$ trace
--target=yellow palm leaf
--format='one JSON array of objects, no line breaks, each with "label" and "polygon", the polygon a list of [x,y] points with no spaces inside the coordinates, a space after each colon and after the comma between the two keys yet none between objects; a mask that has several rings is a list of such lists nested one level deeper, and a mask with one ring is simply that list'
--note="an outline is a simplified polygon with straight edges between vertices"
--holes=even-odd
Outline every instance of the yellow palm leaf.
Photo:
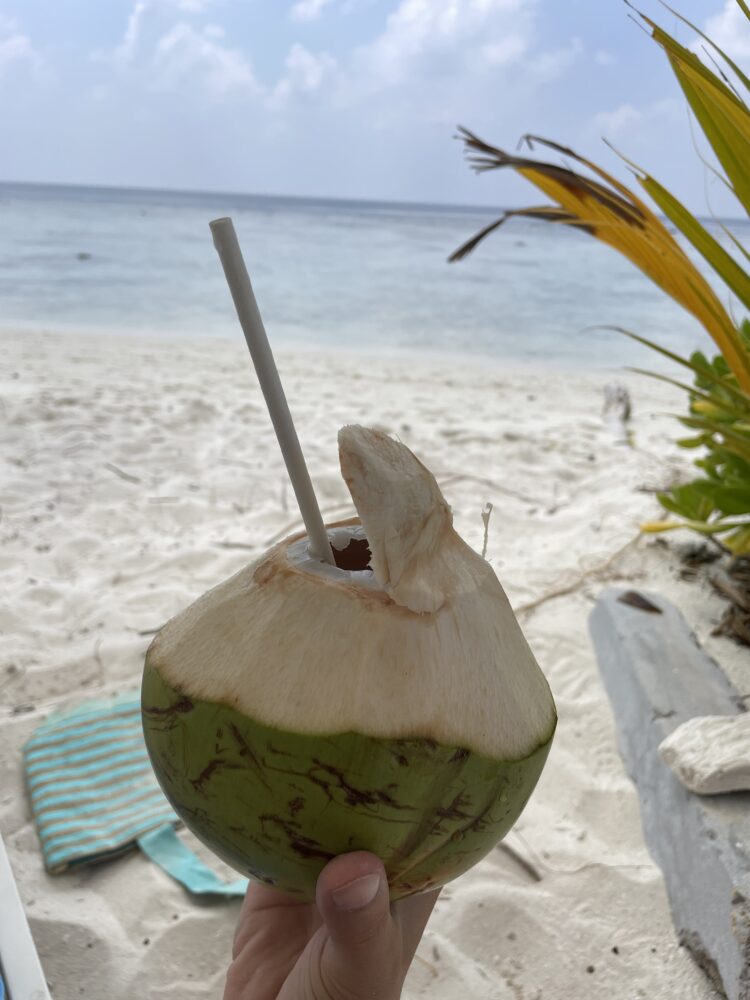
[{"label": "yellow palm leaf", "polygon": [[[745,209],[750,215],[750,111],[730,85],[702,62],[696,54],[679,43],[650,18],[639,12],[654,39],[664,50],[677,79],[690,106],[724,170],[735,194]],[[714,49],[746,87],[750,87],[750,81],[727,55],[707,39]],[[694,25],[682,18],[688,24],[697,31]],[[745,4],[740,5],[747,15]]]},{"label": "yellow palm leaf", "polygon": [[555,206],[521,210],[506,214],[461,246],[449,259],[458,260],[465,256],[490,232],[512,215],[527,215],[580,228],[624,255],[668,294],[698,319],[716,343],[742,388],[750,392],[750,357],[734,324],[718,297],[657,216],[628,187],[594,164],[567,148],[535,136],[526,137],[530,145],[536,142],[560,152],[593,172],[596,179],[559,165],[510,154],[485,142],[467,130],[460,128],[470,161],[477,172],[509,167],[523,176],[553,200]]}]

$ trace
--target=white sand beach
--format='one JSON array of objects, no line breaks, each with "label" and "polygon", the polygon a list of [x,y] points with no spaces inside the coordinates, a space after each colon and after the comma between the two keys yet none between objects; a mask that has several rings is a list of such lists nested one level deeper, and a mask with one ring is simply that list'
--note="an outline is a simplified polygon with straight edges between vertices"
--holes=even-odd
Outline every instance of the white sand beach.
[{"label": "white sand beach", "polygon": [[[636,794],[616,750],[613,721],[588,638],[587,617],[600,588],[617,582],[659,592],[679,605],[708,651],[739,678],[743,650],[711,634],[724,606],[706,582],[682,580],[676,550],[690,536],[638,537],[638,523],[660,514],[653,490],[690,465],[673,443],[677,425],[666,413],[684,410],[681,393],[645,378],[617,373],[575,373],[505,370],[502,364],[281,352],[278,362],[321,504],[330,520],[353,511],[337,466],[336,431],[343,423],[373,424],[397,435],[437,474],[461,534],[481,552],[484,503],[493,503],[487,551],[553,690],[559,713],[557,736],[539,787],[507,842],[532,867],[528,870],[500,849],[443,891],[406,983],[405,998],[500,1000],[709,1000],[715,992],[675,938],[662,879],[644,846]],[[0,824],[54,1000],[220,997],[240,903],[194,899],[139,853],[56,878],[46,874],[24,791],[21,745],[52,710],[103,694],[137,690],[150,636],[172,615],[301,524],[245,344],[219,340],[178,343],[6,331],[0,334],[0,574]],[[628,447],[602,417],[604,384],[616,379],[629,387],[633,402],[633,447]]]}]

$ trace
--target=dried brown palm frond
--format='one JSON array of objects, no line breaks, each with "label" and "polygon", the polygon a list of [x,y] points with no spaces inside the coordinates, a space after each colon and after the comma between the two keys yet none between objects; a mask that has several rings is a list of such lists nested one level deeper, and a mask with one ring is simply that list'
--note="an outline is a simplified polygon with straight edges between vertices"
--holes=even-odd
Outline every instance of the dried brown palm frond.
[{"label": "dried brown palm frond", "polygon": [[[464,258],[490,233],[512,216],[525,216],[581,229],[624,255],[668,294],[698,319],[716,343],[742,389],[750,392],[750,356],[732,319],[714,291],[659,218],[633,191],[601,168],[569,148],[542,137],[530,135],[523,138],[532,150],[536,143],[559,153],[592,173],[593,177],[567,166],[509,153],[484,141],[467,129],[459,127],[470,166],[478,172],[510,168],[528,180],[553,200],[554,205],[509,211],[476,234],[455,251],[449,259],[455,261]],[[745,274],[717,243],[707,249],[736,283],[740,294],[750,302],[750,285],[742,284]],[[673,199],[675,214],[683,207]]]}]

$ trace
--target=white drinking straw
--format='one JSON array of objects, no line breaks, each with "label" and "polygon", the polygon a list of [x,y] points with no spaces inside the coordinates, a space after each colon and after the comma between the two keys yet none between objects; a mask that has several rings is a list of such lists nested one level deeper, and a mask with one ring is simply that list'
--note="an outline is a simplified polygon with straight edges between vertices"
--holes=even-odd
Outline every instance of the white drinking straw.
[{"label": "white drinking straw", "polygon": [[310,555],[316,558],[334,565],[334,557],[274,359],[257,305],[232,220],[226,217],[209,222],[213,238],[248,346],[308,535]]}]

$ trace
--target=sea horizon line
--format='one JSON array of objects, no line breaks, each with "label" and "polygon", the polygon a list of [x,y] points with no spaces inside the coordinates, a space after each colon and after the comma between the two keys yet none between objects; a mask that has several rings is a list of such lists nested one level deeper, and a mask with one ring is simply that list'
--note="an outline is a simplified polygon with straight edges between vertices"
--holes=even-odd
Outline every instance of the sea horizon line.
[{"label": "sea horizon line", "polygon": [[95,184],[49,181],[28,181],[8,179],[0,179],[0,191],[7,188],[49,190],[91,191],[107,193],[116,192],[132,194],[159,195],[224,199],[230,198],[284,202],[300,202],[359,207],[415,209],[424,211],[435,210],[458,212],[489,211],[502,213],[511,207],[487,204],[467,204],[444,202],[411,201],[404,199],[362,198],[281,193],[188,188],[167,188],[138,185]]},{"label": "sea horizon line", "polygon": [[[95,184],[46,181],[28,181],[0,179],[0,195],[4,189],[26,189],[54,191],[69,191],[155,195],[177,198],[225,199],[235,199],[265,201],[281,203],[301,203],[364,209],[416,210],[421,212],[478,213],[484,212],[501,213],[520,207],[494,204],[412,201],[401,199],[355,198],[320,195],[309,195],[265,192],[205,190],[190,188],[165,188],[136,185]],[[701,221],[747,223],[747,219],[740,216],[726,216],[696,215]]]}]

